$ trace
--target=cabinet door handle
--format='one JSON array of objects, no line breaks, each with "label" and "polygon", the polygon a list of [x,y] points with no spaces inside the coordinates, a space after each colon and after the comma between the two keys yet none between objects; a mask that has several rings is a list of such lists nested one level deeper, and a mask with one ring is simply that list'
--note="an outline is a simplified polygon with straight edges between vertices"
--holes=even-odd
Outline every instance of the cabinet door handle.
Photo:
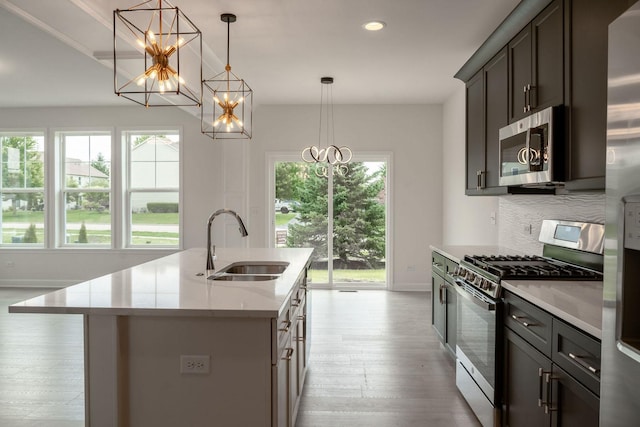
[{"label": "cabinet door handle", "polygon": [[543,392],[543,382],[546,384],[547,399],[550,395],[549,388],[549,384],[551,372],[544,371],[544,368],[538,368],[539,384],[538,402],[538,406],[544,408],[545,413],[548,413],[548,409],[550,402],[544,399]]},{"label": "cabinet door handle", "polygon": [[527,89],[527,85],[524,85],[523,90],[524,95],[523,112],[526,113],[527,111],[527,95],[528,91]]},{"label": "cabinet door handle", "polygon": [[481,189],[485,188],[485,171],[479,170],[477,172],[477,190],[481,190]]},{"label": "cabinet door handle", "polygon": [[573,360],[582,367],[588,370],[593,373],[593,374],[598,375],[600,371],[600,369],[592,367],[592,366],[587,363],[583,360],[584,356],[576,355],[570,352],[568,354],[571,359]]},{"label": "cabinet door handle", "polygon": [[534,326],[536,325],[535,323],[531,323],[524,321],[519,320],[522,319],[526,319],[526,317],[521,316],[511,315],[512,319],[519,323],[521,325],[525,327],[525,328],[529,328],[530,326]]},{"label": "cabinet door handle", "polygon": [[[547,396],[552,396],[551,389],[551,381],[556,379],[557,381],[558,377],[552,376],[552,372],[544,372],[545,380],[545,382],[547,386]],[[544,409],[545,414],[549,414],[550,412],[554,412],[558,410],[558,408],[553,406],[553,402],[549,399],[548,401],[543,403]]]}]

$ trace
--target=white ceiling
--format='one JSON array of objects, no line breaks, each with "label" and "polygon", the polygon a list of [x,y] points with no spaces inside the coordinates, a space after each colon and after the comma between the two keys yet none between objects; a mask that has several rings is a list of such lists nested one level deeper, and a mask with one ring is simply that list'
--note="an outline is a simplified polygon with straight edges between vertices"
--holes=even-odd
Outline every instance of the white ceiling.
[{"label": "white ceiling", "polygon": [[[226,58],[226,24],[220,21],[220,13],[235,13],[239,20],[231,25],[231,64],[235,73],[245,79],[253,89],[255,104],[310,104],[320,102],[320,76],[334,76],[333,97],[336,104],[419,104],[443,102],[460,82],[451,77],[517,4],[518,0],[194,0],[172,0],[201,30],[203,43],[204,78],[210,77],[219,72]],[[113,10],[129,8],[143,0],[0,0],[0,107],[135,105],[114,95],[112,61],[95,59],[96,52],[111,52],[113,44]],[[383,31],[372,33],[361,29],[362,23],[374,19],[383,21],[388,25]]]}]

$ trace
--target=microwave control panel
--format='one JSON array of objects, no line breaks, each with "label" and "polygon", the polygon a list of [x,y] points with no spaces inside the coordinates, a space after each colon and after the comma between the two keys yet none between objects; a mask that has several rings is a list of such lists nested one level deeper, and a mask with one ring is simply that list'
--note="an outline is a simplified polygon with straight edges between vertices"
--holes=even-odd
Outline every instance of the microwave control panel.
[{"label": "microwave control panel", "polygon": [[624,201],[624,247],[628,249],[640,250],[640,202],[636,202]]}]

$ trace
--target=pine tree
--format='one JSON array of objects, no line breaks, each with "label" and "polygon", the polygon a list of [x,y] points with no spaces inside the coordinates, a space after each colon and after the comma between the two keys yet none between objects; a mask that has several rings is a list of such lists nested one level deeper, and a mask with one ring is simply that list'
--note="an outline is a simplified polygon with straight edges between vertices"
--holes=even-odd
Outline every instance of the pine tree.
[{"label": "pine tree", "polygon": [[[355,261],[369,268],[375,268],[385,257],[385,206],[379,202],[378,196],[385,187],[385,170],[372,174],[368,174],[368,169],[363,163],[356,162],[349,164],[349,171],[344,177],[334,173],[333,203],[334,215],[333,249],[335,255],[340,261],[338,268],[348,267]],[[288,246],[301,247],[315,247],[314,259],[327,258],[327,217],[328,213],[327,194],[327,178],[316,176],[310,169],[303,185],[299,212],[298,223],[289,225]]]},{"label": "pine tree", "polygon": [[30,224],[30,225],[26,230],[23,239],[23,243],[37,243],[36,227],[35,224]]},{"label": "pine tree", "polygon": [[86,228],[84,221],[83,221],[80,228],[78,238],[78,243],[88,243],[88,240]]}]

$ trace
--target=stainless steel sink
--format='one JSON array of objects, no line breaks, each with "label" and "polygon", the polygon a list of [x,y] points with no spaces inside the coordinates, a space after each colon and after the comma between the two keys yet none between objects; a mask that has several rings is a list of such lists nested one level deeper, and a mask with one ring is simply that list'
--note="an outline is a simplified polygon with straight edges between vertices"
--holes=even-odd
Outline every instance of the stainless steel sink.
[{"label": "stainless steel sink", "polygon": [[274,275],[265,275],[243,274],[232,274],[218,273],[207,277],[211,280],[222,281],[265,281],[277,279],[280,276]]},{"label": "stainless steel sink", "polygon": [[288,262],[266,261],[247,261],[233,263],[212,275],[208,277],[209,280],[232,281],[262,281],[275,280],[285,271],[289,264]]},{"label": "stainless steel sink", "polygon": [[238,262],[231,264],[220,271],[223,272],[233,274],[282,274],[290,263],[286,262]]}]

